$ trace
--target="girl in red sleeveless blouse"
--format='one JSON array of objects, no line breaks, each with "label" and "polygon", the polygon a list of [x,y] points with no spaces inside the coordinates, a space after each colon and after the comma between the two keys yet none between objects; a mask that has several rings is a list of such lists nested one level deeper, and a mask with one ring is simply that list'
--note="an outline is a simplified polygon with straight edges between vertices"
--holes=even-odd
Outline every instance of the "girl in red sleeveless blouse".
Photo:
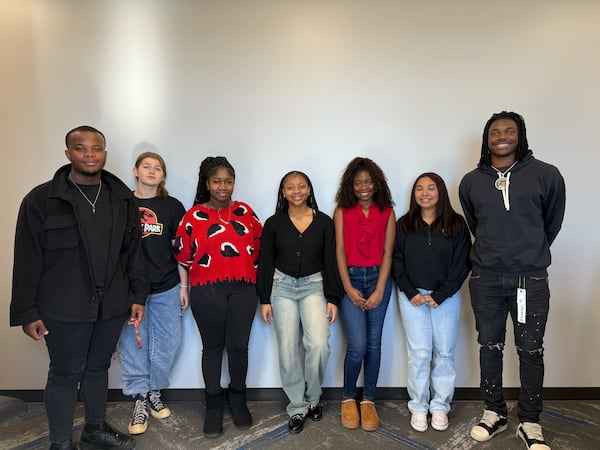
[{"label": "girl in red sleeveless blouse", "polygon": [[[338,268],[345,292],[340,304],[340,312],[347,334],[348,344],[344,362],[344,382],[341,415],[342,426],[351,429],[361,427],[367,431],[376,431],[379,421],[374,403],[381,356],[381,340],[384,320],[392,290],[390,274],[395,236],[395,217],[391,195],[385,176],[377,164],[368,158],[357,157],[350,162],[344,172],[336,198],[337,207],[334,213],[334,221],[336,236],[336,253]],[[359,416],[356,400],[356,383],[364,361],[364,387]]]}]

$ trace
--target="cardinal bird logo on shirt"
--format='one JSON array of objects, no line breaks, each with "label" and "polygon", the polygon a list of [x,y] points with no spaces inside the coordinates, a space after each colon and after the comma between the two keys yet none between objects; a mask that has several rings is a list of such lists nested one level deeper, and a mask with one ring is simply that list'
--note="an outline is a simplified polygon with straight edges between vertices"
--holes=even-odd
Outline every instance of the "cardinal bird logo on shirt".
[{"label": "cardinal bird logo on shirt", "polygon": [[139,207],[141,224],[142,230],[142,238],[145,238],[151,235],[156,235],[161,236],[163,232],[163,224],[159,223],[157,217],[156,213],[150,209],[145,207]]}]

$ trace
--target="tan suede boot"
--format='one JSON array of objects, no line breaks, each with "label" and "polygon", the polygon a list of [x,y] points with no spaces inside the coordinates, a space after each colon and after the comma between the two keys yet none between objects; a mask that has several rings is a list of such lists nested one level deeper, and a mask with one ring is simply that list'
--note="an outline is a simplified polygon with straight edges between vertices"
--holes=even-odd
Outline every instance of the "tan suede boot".
[{"label": "tan suede boot", "polygon": [[363,430],[368,431],[374,431],[378,429],[379,424],[379,420],[375,405],[372,401],[368,400],[363,400],[360,404],[361,419],[361,423]]},{"label": "tan suede boot", "polygon": [[342,401],[341,406],[341,422],[344,427],[348,429],[356,429],[359,427],[360,421],[357,405],[355,399],[347,399]]}]

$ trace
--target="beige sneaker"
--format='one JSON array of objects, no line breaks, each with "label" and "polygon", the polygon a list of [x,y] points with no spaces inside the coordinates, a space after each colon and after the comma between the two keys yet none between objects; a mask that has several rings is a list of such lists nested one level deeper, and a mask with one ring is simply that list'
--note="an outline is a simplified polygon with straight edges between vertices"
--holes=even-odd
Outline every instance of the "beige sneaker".
[{"label": "beige sneaker", "polygon": [[448,417],[446,413],[442,411],[433,411],[432,414],[431,424],[432,428],[438,431],[443,431],[447,430],[448,426],[449,426]]},{"label": "beige sneaker", "polygon": [[428,428],[427,415],[428,414],[415,412],[416,413],[412,413],[410,423],[412,428],[417,431],[421,432],[425,432]]},{"label": "beige sneaker", "polygon": [[521,438],[525,443],[528,449],[537,450],[550,450],[550,446],[545,442],[542,432],[542,428],[539,423],[527,422],[523,422],[519,424],[517,429],[516,436]]},{"label": "beige sneaker", "polygon": [[488,441],[497,434],[507,429],[507,421],[506,417],[501,416],[495,412],[490,410],[484,410],[482,417],[479,424],[471,428],[470,434],[473,439],[482,442]]}]

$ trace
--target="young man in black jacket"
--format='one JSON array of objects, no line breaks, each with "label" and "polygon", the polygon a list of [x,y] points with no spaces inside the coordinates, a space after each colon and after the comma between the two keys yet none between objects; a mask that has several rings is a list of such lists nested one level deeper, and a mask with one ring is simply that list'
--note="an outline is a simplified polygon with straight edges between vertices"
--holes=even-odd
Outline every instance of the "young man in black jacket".
[{"label": "young man in black jacket", "polygon": [[81,437],[81,448],[125,449],[135,447],[134,439],[115,430],[105,422],[105,413],[110,361],[123,325],[128,318],[141,320],[148,288],[141,239],[139,212],[131,191],[120,179],[103,169],[106,161],[105,137],[100,131],[88,126],[80,126],[67,133],[65,154],[70,163],[58,169],[53,179],[35,188],[24,198],[19,211],[15,240],[12,299],[10,309],[11,326],[21,325],[26,334],[36,340],[45,339],[50,359],[50,365],[45,393],[51,449],[72,449],[73,417],[79,384],[85,408],[85,424]]},{"label": "young man in black jacket", "polygon": [[561,227],[565,209],[565,187],[563,179],[557,168],[534,158],[528,145],[524,120],[519,114],[504,111],[491,116],[484,129],[481,157],[476,169],[466,174],[460,183],[459,196],[468,225],[475,239],[471,252],[472,272],[469,284],[480,348],[481,390],[486,408],[479,424],[471,428],[471,438],[480,441],[486,441],[507,428],[507,408],[502,392],[502,363],[507,315],[511,315],[520,367],[521,388],[518,403],[519,424],[517,432],[529,448],[540,450],[550,448],[544,441],[539,419],[542,408],[542,389],[544,372],[543,351],[543,340],[549,307],[549,295],[547,267],[551,264],[550,247]]}]

